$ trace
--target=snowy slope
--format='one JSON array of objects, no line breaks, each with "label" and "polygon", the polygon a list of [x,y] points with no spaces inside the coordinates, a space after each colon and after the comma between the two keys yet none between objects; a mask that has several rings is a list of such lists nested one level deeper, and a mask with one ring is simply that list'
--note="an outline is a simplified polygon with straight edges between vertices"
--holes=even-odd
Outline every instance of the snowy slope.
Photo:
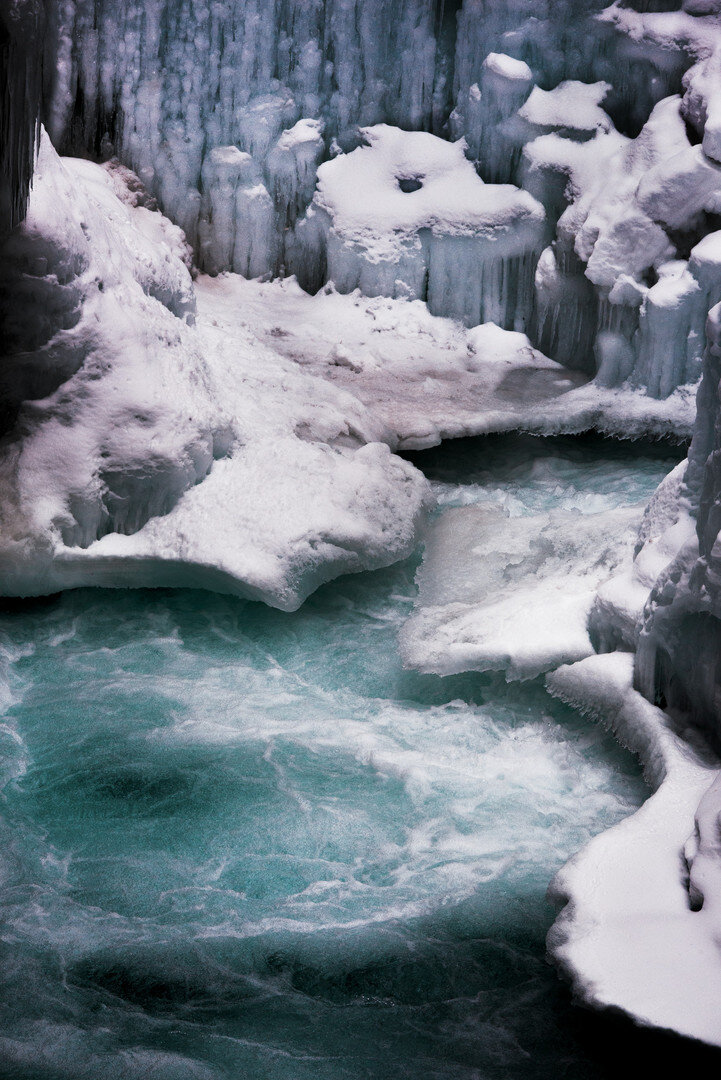
[{"label": "snowy slope", "polygon": [[378,441],[379,425],[357,399],[308,374],[259,343],[252,333],[229,338],[212,326],[194,327],[195,299],[181,232],[148,207],[134,206],[121,177],[84,161],[60,161],[46,138],[42,143],[29,215],[4,248],[4,322],[11,348],[4,377],[24,404],[6,395],[6,435],[0,456],[1,528],[0,561],[4,592],[28,595],[81,584],[128,585],[196,585],[237,593],[291,609],[321,582],[341,572],[387,564],[411,551],[427,492],[422,476]]}]

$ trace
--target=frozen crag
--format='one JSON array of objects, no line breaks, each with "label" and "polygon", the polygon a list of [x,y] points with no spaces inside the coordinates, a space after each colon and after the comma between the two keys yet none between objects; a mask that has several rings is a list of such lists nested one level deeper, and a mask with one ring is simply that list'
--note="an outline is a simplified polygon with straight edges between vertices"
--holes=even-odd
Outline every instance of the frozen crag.
[{"label": "frozen crag", "polygon": [[[593,356],[598,381],[610,387],[626,381],[662,398],[679,386],[698,381],[705,342],[704,325],[708,308],[717,302],[721,281],[718,243],[713,233],[715,217],[721,204],[721,168],[689,140],[678,96],[660,101],[637,139],[620,146],[608,135],[582,145],[568,156],[566,169],[579,195],[560,217],[553,247],[540,258],[536,277],[539,309],[539,340],[544,351],[567,364],[579,353]],[[530,145],[528,164],[531,179],[562,165],[561,146],[549,136],[543,146]],[[594,167],[594,143],[599,144]]]},{"label": "frozen crag", "polygon": [[428,528],[422,565],[417,575],[418,595],[412,615],[401,632],[401,649],[405,664],[424,672],[447,675],[469,670],[504,670],[507,680],[531,678],[558,666],[593,654],[587,619],[598,586],[632,551],[641,512],[640,507],[587,515],[575,510],[512,518],[501,509],[483,505],[448,510]]},{"label": "frozen crag", "polygon": [[312,286],[314,256],[323,260],[327,276],[342,293],[358,288],[368,296],[384,295],[426,299],[431,313],[459,318],[470,326],[492,320],[503,328],[523,331],[529,327],[532,310],[534,269],[545,239],[544,209],[528,194],[510,185],[484,184],[464,154],[465,143],[450,143],[424,132],[408,132],[382,125],[361,130],[365,145],[323,164],[318,171],[318,188],[306,220],[300,223],[297,263]]},{"label": "frozen crag", "polygon": [[297,369],[246,332],[229,339],[215,325],[195,326],[195,296],[182,233],[145,202],[137,181],[129,188],[121,171],[57,157],[46,138],[42,140],[28,216],[3,247],[0,310],[6,347],[2,387],[4,437],[0,457],[0,573],[5,594],[38,594],[78,585],[196,585],[260,599],[283,608],[295,608],[312,589],[335,574],[389,563],[411,551],[427,491],[423,476],[377,441],[377,423],[357,399]]},{"label": "frozen crag", "polygon": [[619,739],[639,755],[654,793],[634,815],[596,837],[557,874],[549,893],[563,907],[549,935],[549,951],[571,980],[577,999],[595,1008],[622,1009],[641,1024],[665,1028],[721,1046],[721,925],[718,899],[721,894],[721,854],[717,843],[720,810],[719,768],[704,761],[672,730],[668,717],[632,688],[633,658],[630,653],[613,653],[589,658],[546,677],[549,692],[611,727]]}]

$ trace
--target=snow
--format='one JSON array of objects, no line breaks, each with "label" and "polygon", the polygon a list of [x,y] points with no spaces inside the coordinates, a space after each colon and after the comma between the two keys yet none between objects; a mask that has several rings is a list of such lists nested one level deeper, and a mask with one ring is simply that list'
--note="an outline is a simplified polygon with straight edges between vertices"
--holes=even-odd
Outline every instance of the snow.
[{"label": "snow", "polygon": [[503,330],[491,323],[467,329],[453,320],[432,316],[423,302],[337,293],[330,285],[311,297],[291,279],[271,282],[248,281],[230,274],[215,278],[201,276],[196,283],[198,308],[204,317],[223,321],[230,335],[250,329],[263,343],[297,365],[356,396],[375,416],[384,441],[394,450],[423,449],[447,438],[514,430],[546,434],[597,430],[627,438],[646,434],[688,438],[694,422],[694,387],[686,387],[662,401],[629,387],[606,389],[555,363],[533,348],[524,333]]},{"label": "snow", "polygon": [[600,106],[612,88],[610,84],[602,81],[589,84],[574,80],[567,80],[547,92],[536,85],[528,98],[517,112],[520,141],[526,143],[539,136],[553,132],[562,132],[566,137],[583,142],[599,133],[608,133],[614,128],[611,119]]},{"label": "snow", "polygon": [[[564,156],[559,140],[528,148],[523,162],[530,189],[539,194],[546,181],[558,176],[545,201],[549,208],[561,207],[569,189],[575,197],[559,217],[556,241],[540,260],[536,280],[539,308],[539,346],[558,360],[572,366],[580,344],[583,354],[593,349],[600,381],[611,387],[627,380],[659,399],[671,395],[678,386],[698,381],[705,340],[704,319],[721,281],[716,246],[694,248],[703,215],[715,214],[721,195],[721,169],[689,141],[679,96],[672,96],[659,102],[636,139],[628,142],[609,135],[597,137]],[[560,178],[568,176],[568,188],[559,193]]]},{"label": "snow", "polygon": [[29,595],[85,584],[203,586],[294,608],[321,582],[339,573],[386,564],[411,552],[428,491],[423,476],[378,441],[378,424],[356,398],[303,371],[264,346],[249,331],[230,338],[214,325],[193,326],[195,301],[182,234],[156,212],[117,198],[113,171],[81,161],[61,161],[43,137],[28,218],[2,252],[7,282],[23,281],[23,316],[9,312],[12,337],[6,377],[18,384],[17,423],[11,414],[0,460],[2,515],[0,562],[5,593]]},{"label": "snow", "polygon": [[594,652],[586,625],[597,587],[633,549],[642,508],[638,507],[591,515],[560,510],[516,519],[491,507],[465,507],[449,510],[427,530],[423,562],[416,578],[419,590],[412,615],[401,633],[401,650],[406,665],[428,673],[447,675],[469,670],[502,670],[507,680],[532,678],[561,664],[580,660]]},{"label": "snow", "polygon": [[[718,1004],[721,999],[721,960],[717,903],[720,864],[714,835],[720,810],[718,768],[699,759],[685,741],[674,733],[667,717],[632,689],[633,657],[629,652],[594,656],[554,672],[545,679],[550,693],[610,726],[618,738],[641,757],[648,780],[655,792],[636,814],[593,839],[556,877],[548,893],[563,908],[547,938],[550,955],[571,981],[577,999],[595,1008],[621,1009],[640,1024],[663,1028],[716,1045],[721,1045]],[[691,865],[691,894],[682,868],[684,848]],[[700,895],[704,896],[703,908],[697,909]],[[698,821],[700,840],[694,842]]]},{"label": "snow", "polygon": [[[431,313],[456,317],[471,325],[491,320],[508,329],[524,330],[530,321],[533,267],[546,237],[544,209],[528,194],[510,185],[485,185],[465,155],[463,142],[449,143],[426,132],[405,132],[384,124],[360,130],[365,144],[322,164],[318,170],[318,185],[309,214],[321,224],[328,277],[342,293],[359,288],[364,294],[427,299]],[[308,249],[301,254],[304,264],[312,263],[315,253]]]}]

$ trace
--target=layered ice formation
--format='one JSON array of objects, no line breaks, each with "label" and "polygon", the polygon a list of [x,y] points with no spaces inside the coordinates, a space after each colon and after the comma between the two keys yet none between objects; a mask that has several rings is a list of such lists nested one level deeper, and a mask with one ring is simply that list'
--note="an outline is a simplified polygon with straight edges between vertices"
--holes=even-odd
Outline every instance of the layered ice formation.
[{"label": "layered ice formation", "polygon": [[464,154],[464,143],[450,143],[424,132],[406,132],[382,125],[360,130],[365,145],[323,164],[318,171],[318,189],[306,219],[299,225],[297,259],[302,281],[313,278],[314,246],[321,252],[328,277],[342,293],[359,288],[363,294],[423,298],[433,314],[455,317],[471,326],[490,321],[504,328],[524,331],[529,327],[533,305],[533,272],[545,238],[544,210],[530,195],[510,185],[485,185]]},{"label": "layered ice formation", "polygon": [[[43,112],[53,142],[61,151],[105,157],[115,154],[135,171],[172,220],[182,227],[201,267],[212,273],[229,270],[251,277],[293,273],[313,292],[329,279],[343,292],[358,287],[370,295],[423,297],[435,314],[525,331],[545,355],[598,377],[603,386],[630,384],[659,399],[698,381],[707,293],[718,289],[718,265],[708,252],[691,249],[714,225],[718,195],[714,93],[720,28],[713,4],[686,3],[680,11],[648,11],[584,0],[517,5],[466,0],[456,5],[427,0],[336,0],[323,4],[306,0],[232,0],[117,4],[108,0],[70,0],[49,6],[46,40],[47,98]],[[550,226],[560,216],[557,236],[539,259],[545,235],[533,199],[543,203]],[[488,185],[484,191],[456,145],[435,143],[430,134],[464,141],[465,153]],[[376,235],[362,227],[363,205],[376,217]],[[373,132],[371,148],[358,147],[364,130]],[[525,193],[496,187],[497,183],[523,185]]]}]

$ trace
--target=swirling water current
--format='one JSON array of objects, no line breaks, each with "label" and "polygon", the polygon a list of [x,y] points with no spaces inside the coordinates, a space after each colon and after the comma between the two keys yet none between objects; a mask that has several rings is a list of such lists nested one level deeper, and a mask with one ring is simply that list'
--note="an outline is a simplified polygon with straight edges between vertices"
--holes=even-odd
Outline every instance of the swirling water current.
[{"label": "swirling water current", "polygon": [[[40,602],[9,604],[0,612],[2,797],[0,831],[0,1077],[24,1080],[211,1080],[437,1080],[589,1078],[612,1075],[545,957],[544,938],[554,914],[544,895],[552,874],[593,835],[633,811],[646,795],[637,765],[609,736],[546,695],[541,680],[507,685],[502,677],[473,674],[443,679],[402,670],[395,634],[412,608],[418,556],[388,570],[347,577],[323,588],[295,614],[196,591],[79,591]],[[673,448],[577,439],[494,438],[461,441],[413,456],[433,482],[441,507],[487,501],[524,515],[559,506],[589,512],[645,501],[681,454]]]}]

